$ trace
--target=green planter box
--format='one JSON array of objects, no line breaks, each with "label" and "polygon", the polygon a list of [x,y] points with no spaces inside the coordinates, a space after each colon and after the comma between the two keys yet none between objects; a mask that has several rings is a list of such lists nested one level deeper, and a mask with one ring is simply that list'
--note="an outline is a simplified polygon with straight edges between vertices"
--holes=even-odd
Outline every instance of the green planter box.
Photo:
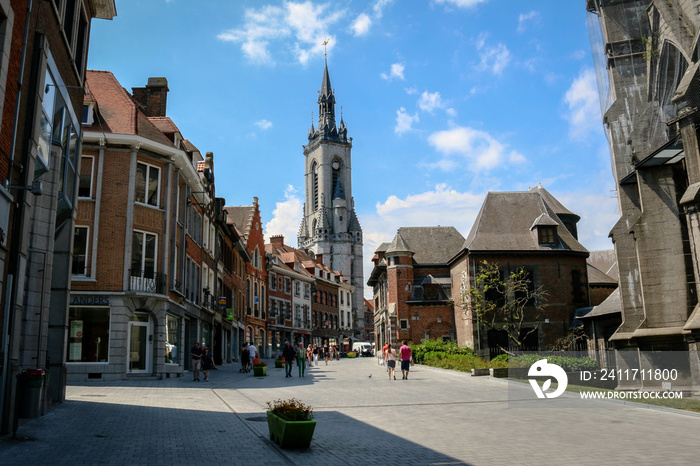
[{"label": "green planter box", "polygon": [[355,358],[357,357],[357,353],[353,352],[349,352],[348,354],[347,352],[347,357],[350,358]]},{"label": "green planter box", "polygon": [[284,362],[282,361],[275,360],[275,367],[278,368],[284,368]]},{"label": "green planter box", "polygon": [[267,366],[253,366],[253,371],[255,376],[266,376],[267,374]]},{"label": "green planter box", "polygon": [[316,420],[302,421],[287,421],[274,414],[268,410],[267,415],[270,438],[282,448],[309,448],[312,439],[316,424]]}]

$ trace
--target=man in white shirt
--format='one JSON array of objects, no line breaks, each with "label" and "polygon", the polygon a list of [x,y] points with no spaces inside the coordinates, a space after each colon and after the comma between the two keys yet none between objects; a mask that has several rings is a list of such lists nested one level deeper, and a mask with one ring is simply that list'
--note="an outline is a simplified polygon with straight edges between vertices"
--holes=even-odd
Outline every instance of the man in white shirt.
[{"label": "man in white shirt", "polygon": [[254,359],[258,358],[257,349],[253,343],[251,341],[248,346],[248,348],[250,352],[250,358],[251,364]]}]

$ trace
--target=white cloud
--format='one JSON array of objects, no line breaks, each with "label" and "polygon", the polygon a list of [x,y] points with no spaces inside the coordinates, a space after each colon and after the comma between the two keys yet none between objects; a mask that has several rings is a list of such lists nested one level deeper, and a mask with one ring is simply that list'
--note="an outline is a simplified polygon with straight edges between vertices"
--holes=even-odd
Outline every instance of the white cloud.
[{"label": "white cloud", "polygon": [[442,100],[441,96],[439,92],[430,93],[424,90],[418,102],[418,105],[421,110],[426,111],[432,113],[434,109],[438,108],[440,109],[445,107],[445,104]]},{"label": "white cloud", "polygon": [[527,27],[527,22],[532,22],[536,24],[540,21],[541,17],[540,13],[536,11],[531,11],[528,13],[519,15],[518,23],[517,32],[521,33],[525,31]]},{"label": "white cloud", "polygon": [[490,71],[496,75],[501,75],[510,62],[511,60],[511,55],[508,49],[504,44],[500,43],[494,46],[487,45],[486,42],[487,34],[481,34],[477,39],[476,46],[479,56],[480,62],[476,69],[483,71]]},{"label": "white cloud", "polygon": [[[413,226],[454,226],[463,236],[467,235],[485,197],[485,193],[478,193],[460,192],[445,184],[437,184],[434,189],[400,198],[395,195],[391,195],[383,202],[377,202],[375,206],[375,212],[361,215],[363,231],[364,276],[366,280],[370,275],[373,265],[370,260],[378,246],[384,242],[391,242],[398,228]],[[365,296],[371,296],[372,292],[371,288],[365,286]]]},{"label": "white cloud", "polygon": [[488,0],[434,0],[439,4],[446,4],[455,6],[461,8],[465,8],[465,9],[477,6],[478,4],[486,2]]},{"label": "white cloud", "polygon": [[273,126],[272,122],[269,121],[265,119],[263,119],[256,122],[255,121],[255,125],[259,127],[262,130],[266,130],[272,127]]},{"label": "white cloud", "polygon": [[595,72],[590,68],[581,72],[578,77],[574,80],[565,95],[564,100],[568,107],[568,114],[564,116],[569,123],[569,134],[572,139],[577,140],[584,140],[592,133],[601,131],[602,127],[599,100]]},{"label": "white cloud", "polygon": [[295,246],[297,242],[297,235],[301,219],[303,215],[303,203],[297,194],[297,190],[292,185],[288,185],[284,192],[285,201],[276,203],[276,207],[272,213],[273,217],[265,226],[266,237],[268,242],[271,235],[283,235],[285,239],[285,244]]},{"label": "white cloud", "polygon": [[402,134],[408,131],[412,130],[412,125],[420,120],[417,113],[412,116],[408,114],[405,108],[401,107],[397,112],[396,125],[394,129],[395,133]]},{"label": "white cloud", "polygon": [[444,155],[442,159],[431,165],[446,171],[459,167],[465,167],[475,172],[492,169],[502,165],[507,161],[513,163],[521,163],[527,161],[523,155],[514,150],[508,150],[508,146],[498,141],[486,132],[468,127],[456,127],[451,129],[432,133],[427,140],[436,150]]},{"label": "white cloud", "polygon": [[398,63],[393,63],[391,67],[389,74],[383,73],[379,74],[382,79],[390,81],[396,78],[401,80],[405,80],[404,75],[405,65]]},{"label": "white cloud", "polygon": [[[257,10],[253,9],[246,10],[244,24],[241,28],[233,29],[221,33],[216,37],[223,41],[228,41],[241,44],[241,49],[248,60],[254,63],[271,65],[275,63],[270,51],[272,43],[284,39],[284,43],[302,65],[306,65],[312,57],[319,56],[325,52],[322,44],[328,37],[332,39],[328,45],[329,51],[333,46],[336,38],[328,33],[330,26],[339,20],[343,15],[345,11],[337,11],[327,14],[330,4],[316,5],[309,1],[303,3],[295,2],[285,2],[283,7],[269,6],[264,6]],[[291,41],[287,40],[291,36],[295,38]]]},{"label": "white cloud", "polygon": [[355,36],[361,36],[367,34],[372,23],[371,18],[367,14],[363,13],[358,16],[354,22],[351,27]]},{"label": "white cloud", "polygon": [[375,18],[379,19],[383,16],[383,12],[384,8],[385,8],[393,2],[393,0],[377,0],[373,7],[373,10]]},{"label": "white cloud", "polygon": [[409,95],[413,95],[418,93],[418,89],[415,87],[408,87],[410,88],[405,88],[405,92]]},{"label": "white cloud", "polygon": [[571,58],[575,60],[581,60],[585,58],[586,57],[586,53],[584,50],[580,49],[575,51],[571,53]]}]

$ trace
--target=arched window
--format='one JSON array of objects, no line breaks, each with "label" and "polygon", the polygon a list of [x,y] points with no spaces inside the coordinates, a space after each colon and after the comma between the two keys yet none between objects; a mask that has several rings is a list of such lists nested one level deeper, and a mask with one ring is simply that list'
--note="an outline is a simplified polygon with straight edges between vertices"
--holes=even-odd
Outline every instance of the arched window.
[{"label": "arched window", "polygon": [[313,200],[313,207],[314,211],[318,209],[319,200],[318,183],[318,168],[316,162],[313,162],[311,169],[312,173]]}]

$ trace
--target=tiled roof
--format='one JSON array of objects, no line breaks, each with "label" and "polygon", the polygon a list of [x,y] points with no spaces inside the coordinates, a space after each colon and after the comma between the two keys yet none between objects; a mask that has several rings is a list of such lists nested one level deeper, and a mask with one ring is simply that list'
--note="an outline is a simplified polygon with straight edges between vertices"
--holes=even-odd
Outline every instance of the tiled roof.
[{"label": "tiled roof", "polygon": [[610,249],[608,250],[601,250],[591,251],[587,262],[614,280],[619,280],[619,275],[617,263],[617,258],[614,250]]},{"label": "tiled roof", "polygon": [[241,235],[247,243],[248,236],[252,222],[252,220],[255,210],[254,206],[228,206],[223,208],[227,214],[227,223],[235,225],[238,230],[243,233]]},{"label": "tiled roof", "polygon": [[[556,214],[538,191],[521,192],[489,192],[479,212],[472,228],[462,248],[472,252],[489,251],[521,251],[519,252],[557,250],[587,253],[586,248],[582,245],[570,234]],[[556,221],[559,243],[553,246],[539,244],[537,232],[531,229],[534,222],[543,214]]]},{"label": "tiled roof", "polygon": [[535,192],[539,193],[551,209],[558,215],[562,214],[566,215],[570,215],[580,219],[580,216],[572,212],[565,207],[550,193],[540,184],[540,185],[530,189],[530,192]]},{"label": "tiled roof", "polygon": [[399,229],[397,233],[401,238],[410,251],[414,253],[413,260],[416,264],[440,264],[445,263],[457,253],[464,242],[464,238],[453,226],[431,226],[429,227],[403,227]]},{"label": "tiled roof", "polygon": [[148,117],[152,124],[157,127],[161,132],[166,133],[180,133],[179,129],[169,117]]},{"label": "tiled roof", "polygon": [[587,261],[587,271],[588,281],[590,285],[609,285],[616,284],[619,282],[617,280],[611,277]]},{"label": "tiled roof", "polygon": [[110,71],[88,70],[86,74],[86,84],[87,92],[96,103],[96,112],[95,123],[90,130],[99,131],[106,133],[137,135],[172,147],[172,142],[139,110],[129,94],[120,84]]},{"label": "tiled roof", "polygon": [[584,316],[580,317],[585,319],[602,316],[621,313],[621,309],[620,288],[616,288],[600,305],[594,306],[592,310]]}]

